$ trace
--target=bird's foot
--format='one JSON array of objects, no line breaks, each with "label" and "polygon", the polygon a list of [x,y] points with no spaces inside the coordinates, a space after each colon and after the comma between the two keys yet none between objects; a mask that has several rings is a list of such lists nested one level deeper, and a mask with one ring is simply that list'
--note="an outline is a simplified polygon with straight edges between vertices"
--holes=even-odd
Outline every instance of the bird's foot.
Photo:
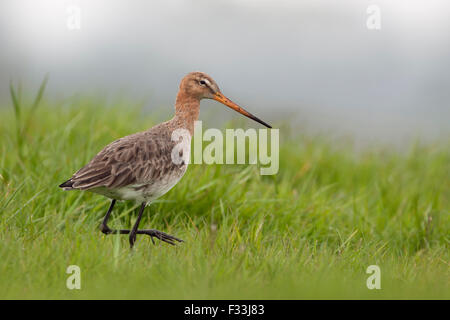
[{"label": "bird's foot", "polygon": [[132,249],[134,245],[134,244],[136,241],[136,235],[138,234],[131,232],[129,236],[130,249]]},{"label": "bird's foot", "polygon": [[102,223],[100,226],[100,228],[101,232],[107,235],[108,234],[114,233],[112,232],[115,230],[110,229],[106,224]]},{"label": "bird's foot", "polygon": [[174,242],[184,242],[183,240],[170,235],[158,230],[152,229],[145,229],[141,230],[137,230],[137,234],[145,234],[150,236],[153,243],[154,245],[155,243],[154,238],[156,238],[160,240],[169,244],[173,245],[177,244]]},{"label": "bird's foot", "polygon": [[154,237],[164,242],[174,245],[178,242],[184,242],[183,240],[170,235],[158,230],[152,229],[144,229],[135,231],[126,229],[117,230],[113,230],[109,228],[106,224],[101,224],[100,229],[105,235],[112,234],[129,234],[130,249],[131,247],[132,249],[136,241],[137,234],[145,234],[150,236],[153,244],[155,244]]}]

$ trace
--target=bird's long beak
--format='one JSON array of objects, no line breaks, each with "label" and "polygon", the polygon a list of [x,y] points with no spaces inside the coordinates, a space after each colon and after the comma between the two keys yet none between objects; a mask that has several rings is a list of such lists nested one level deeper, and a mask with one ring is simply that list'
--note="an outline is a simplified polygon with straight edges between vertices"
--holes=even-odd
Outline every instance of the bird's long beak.
[{"label": "bird's long beak", "polygon": [[236,104],[219,92],[218,92],[214,94],[214,100],[218,101],[234,110],[251,119],[269,128],[273,128],[271,126],[253,115]]}]

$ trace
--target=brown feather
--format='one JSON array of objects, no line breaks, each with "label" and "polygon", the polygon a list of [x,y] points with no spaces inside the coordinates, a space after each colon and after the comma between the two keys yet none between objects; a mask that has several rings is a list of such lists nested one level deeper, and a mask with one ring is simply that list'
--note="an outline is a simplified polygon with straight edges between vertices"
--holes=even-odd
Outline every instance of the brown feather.
[{"label": "brown feather", "polygon": [[171,134],[177,127],[173,120],[161,124],[150,129],[150,130],[130,135],[115,141],[108,145],[95,156],[90,162],[75,173],[70,180],[72,183],[72,188],[86,190],[100,187],[117,188],[135,184],[144,183],[151,179],[160,179],[164,173],[171,171],[180,170],[180,165],[174,164],[171,160],[171,153],[173,148],[177,142],[171,141]]}]

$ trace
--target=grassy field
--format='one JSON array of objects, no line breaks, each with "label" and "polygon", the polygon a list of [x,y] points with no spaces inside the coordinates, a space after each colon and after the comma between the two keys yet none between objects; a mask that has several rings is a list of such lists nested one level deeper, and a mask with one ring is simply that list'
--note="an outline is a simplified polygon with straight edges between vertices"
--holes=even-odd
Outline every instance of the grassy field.
[{"label": "grassy field", "polygon": [[[21,102],[16,91],[16,114],[9,104],[0,108],[0,298],[82,299],[87,298],[258,299],[351,298],[373,299],[450,298],[449,273],[450,144],[448,140],[428,145],[413,144],[402,153],[387,148],[371,147],[355,152],[350,142],[331,143],[327,137],[312,137],[298,130],[281,129],[280,170],[276,176],[260,176],[257,166],[191,165],[181,183],[147,209],[140,226],[159,229],[182,238],[186,242],[176,247],[158,242],[154,247],[148,237],[139,236],[134,251],[130,253],[127,236],[105,236],[97,229],[109,205],[109,199],[86,192],[65,192],[56,187],[83,165],[106,144],[119,137],[148,128],[156,123],[152,113],[142,111],[139,106],[122,102],[109,106],[97,99],[75,99],[71,102]],[[110,226],[128,228],[135,221],[137,204],[119,203],[113,212]],[[78,265],[81,269],[81,290],[67,290],[66,284],[68,265]],[[366,267],[377,264],[381,270],[381,290],[368,290]]]}]

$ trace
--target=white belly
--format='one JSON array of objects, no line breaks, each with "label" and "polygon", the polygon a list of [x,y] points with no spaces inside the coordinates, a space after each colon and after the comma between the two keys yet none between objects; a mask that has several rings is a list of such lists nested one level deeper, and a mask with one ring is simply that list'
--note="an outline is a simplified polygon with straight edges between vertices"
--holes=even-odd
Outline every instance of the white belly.
[{"label": "white belly", "polygon": [[164,195],[176,185],[182,177],[183,175],[178,176],[171,176],[152,183],[146,184],[141,184],[133,185],[121,188],[117,190],[118,194],[119,194],[121,199],[126,200],[134,200],[140,202],[150,202]]}]

